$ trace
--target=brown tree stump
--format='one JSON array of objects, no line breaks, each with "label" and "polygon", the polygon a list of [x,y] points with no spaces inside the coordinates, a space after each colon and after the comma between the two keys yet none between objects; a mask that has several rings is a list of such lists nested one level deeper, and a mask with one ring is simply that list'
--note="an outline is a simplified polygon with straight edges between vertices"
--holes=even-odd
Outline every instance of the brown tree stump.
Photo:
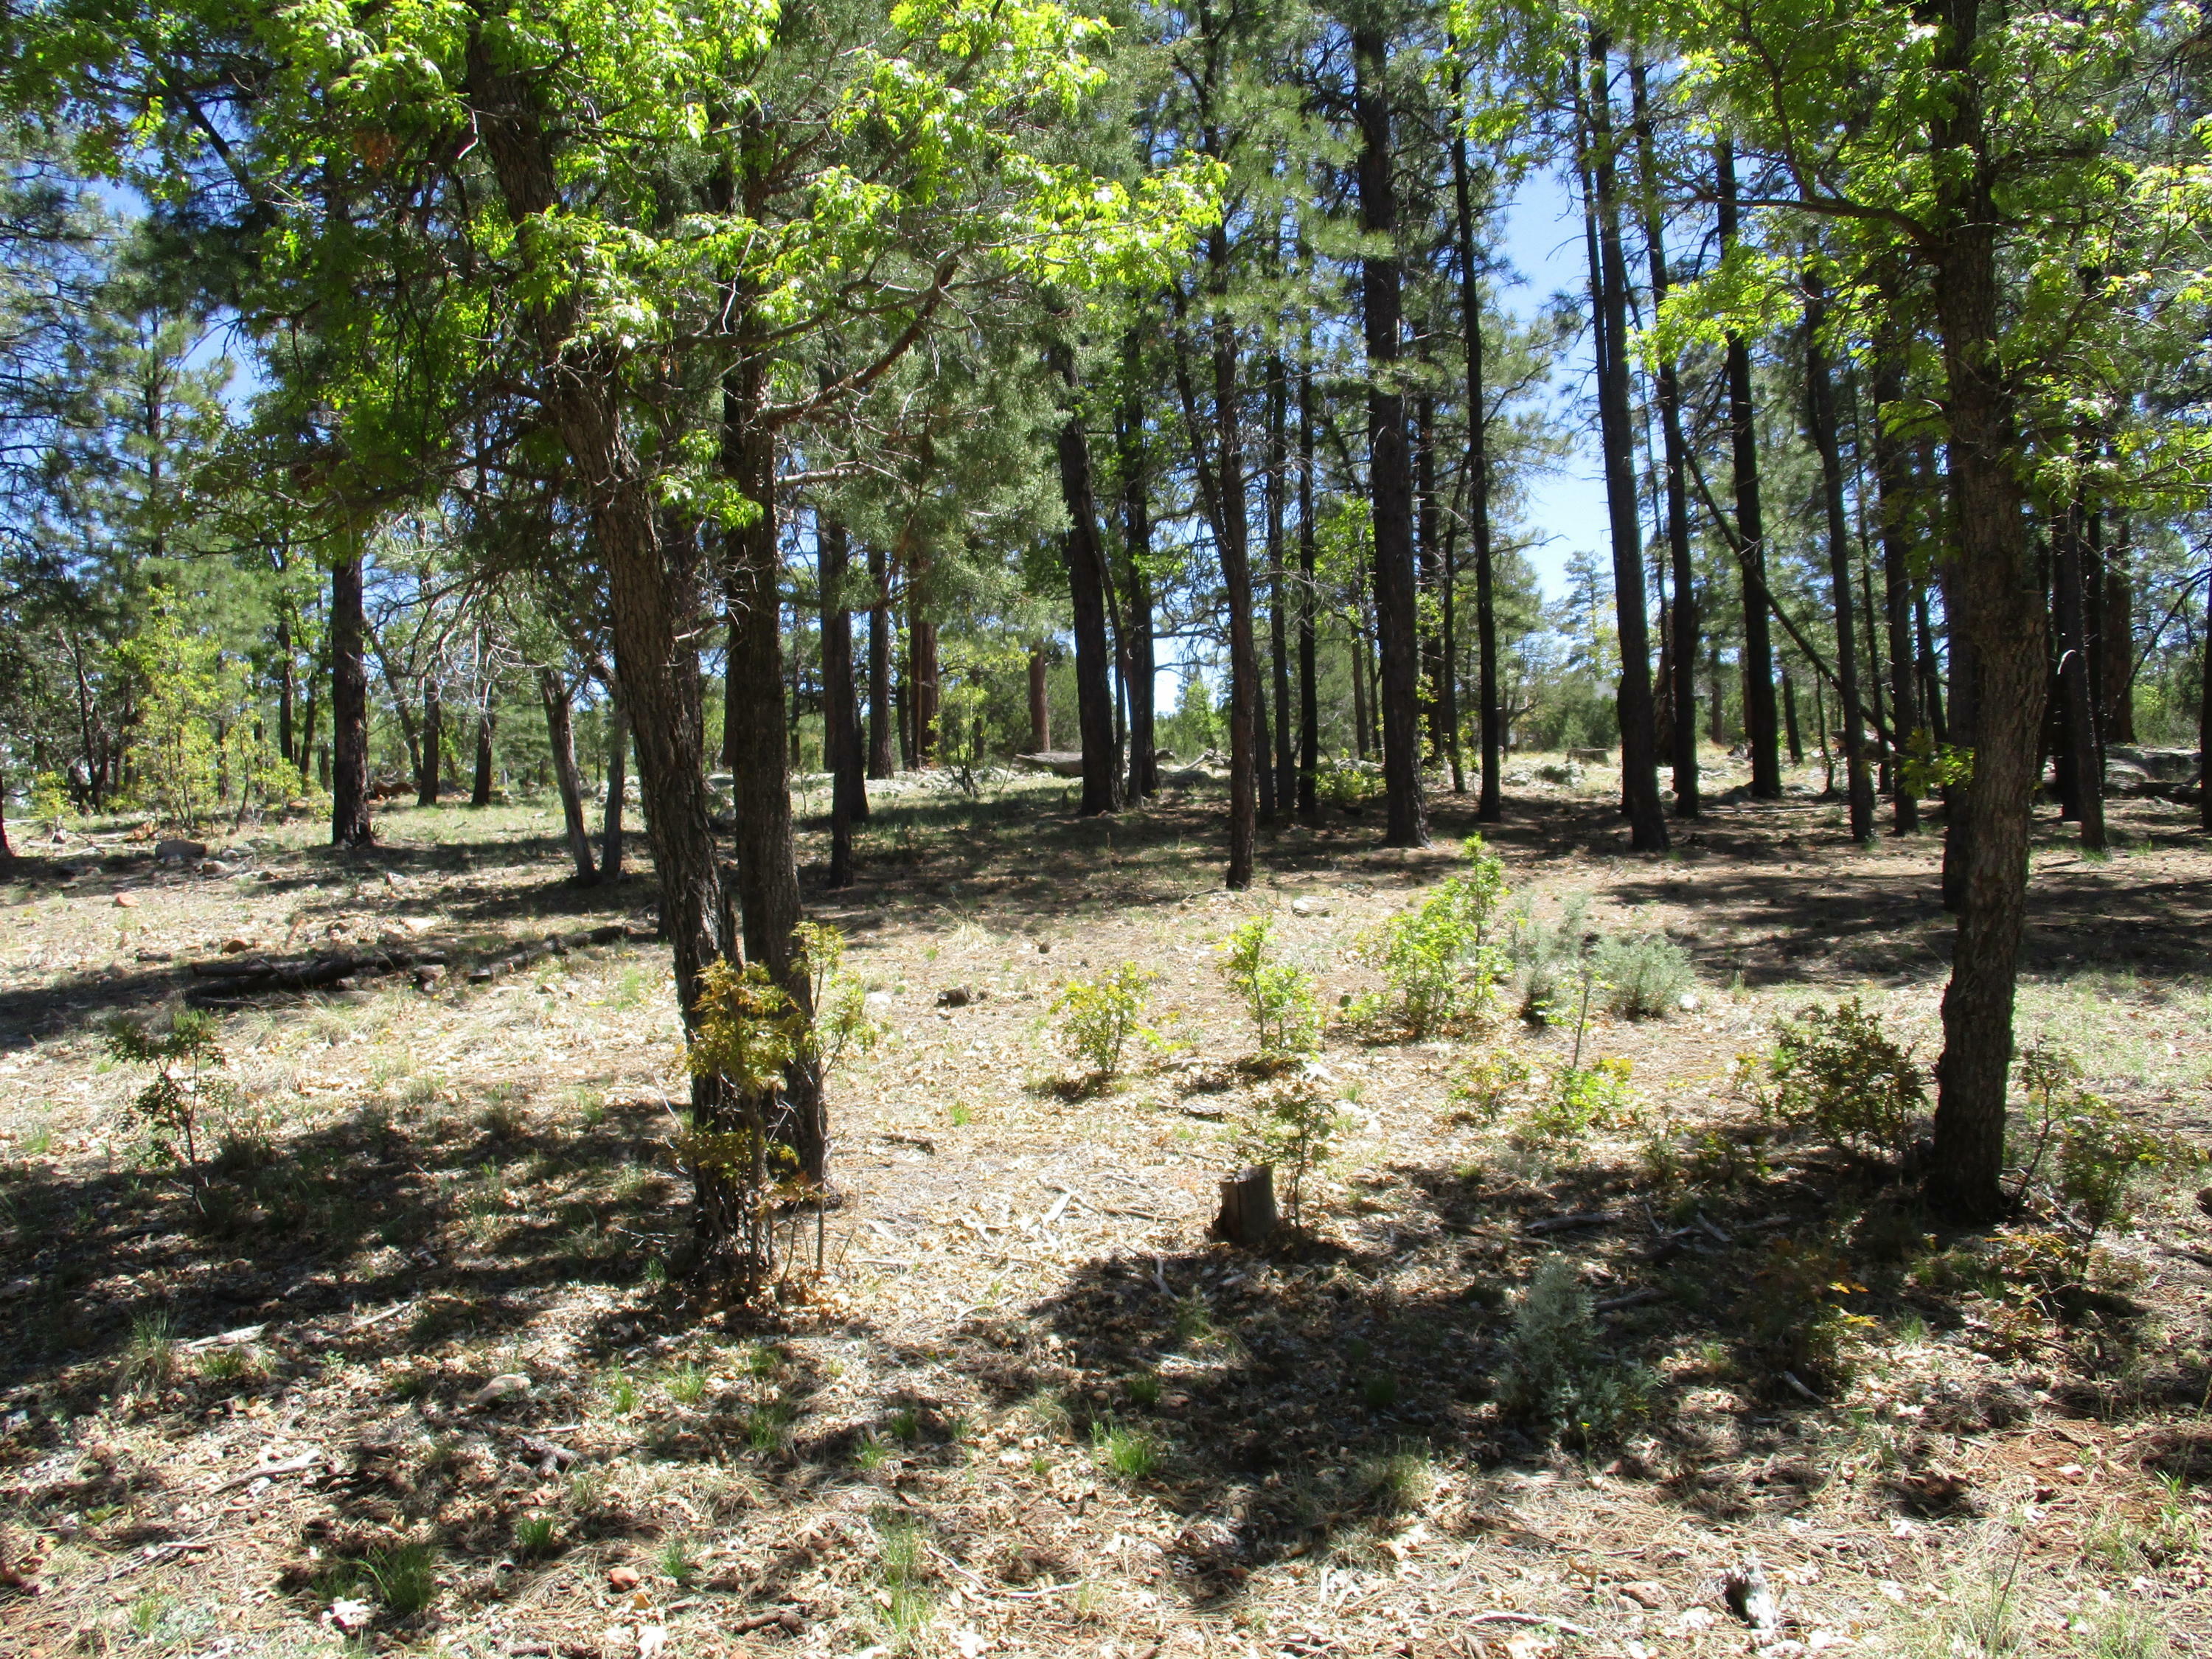
[{"label": "brown tree stump", "polygon": [[1220,1181],[1221,1207],[1212,1229],[1213,1236],[1234,1245],[1256,1249],[1265,1245],[1279,1222],[1273,1189],[1272,1165],[1249,1166]]}]

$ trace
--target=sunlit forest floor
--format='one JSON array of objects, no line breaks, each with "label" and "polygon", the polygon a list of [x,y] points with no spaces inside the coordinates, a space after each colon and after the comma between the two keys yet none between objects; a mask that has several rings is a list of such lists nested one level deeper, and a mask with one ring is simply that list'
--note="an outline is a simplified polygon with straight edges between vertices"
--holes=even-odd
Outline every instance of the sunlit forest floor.
[{"label": "sunlit forest floor", "polygon": [[[1731,1079],[1786,1012],[1854,994],[1931,1060],[1948,943],[1934,835],[1854,850],[1808,772],[1774,805],[1724,799],[1662,860],[1627,857],[1605,772],[1573,781],[1519,757],[1499,848],[1517,902],[1546,920],[1584,895],[1594,931],[1662,931],[1695,959],[1698,984],[1670,1018],[1595,1024],[1587,1053],[1632,1061],[1632,1103],[1583,1134],[1534,1135],[1515,1105],[1492,1121],[1453,1100],[1472,1058],[1510,1048],[1542,1076],[1572,1036],[1515,1020],[1453,1042],[1399,1042],[1340,1012],[1374,982],[1354,944],[1456,866],[1472,801],[1435,797],[1433,850],[1381,850],[1377,810],[1264,836],[1261,885],[1219,892],[1220,791],[1200,787],[1111,821],[1079,821],[1057,780],[879,786],[854,890],[824,895],[821,790],[803,799],[810,912],[845,929],[885,1038],[834,1079],[838,1206],[792,1220],[793,1271],[772,1317],[701,1313],[667,1279],[686,1195],[668,1148],[683,1090],[665,951],[630,936],[470,980],[524,941],[651,918],[651,879],[572,889],[550,805],[386,811],[375,851],[338,855],[305,823],[226,837],[215,871],[158,866],[119,831],[30,846],[0,896],[0,1655],[358,1651],[649,1658],[655,1654],[2210,1654],[2212,1174],[2169,1164],[2079,1277],[2053,1271],[2049,1220],[1971,1236],[1940,1228],[1885,1171],[1764,1123]],[[2091,860],[2040,807],[2021,1032],[2060,1038],[2131,1120],[2212,1146],[2212,851],[2184,806],[2118,805],[2118,849]],[[1263,909],[1333,1013],[1321,1064],[1351,1124],[1307,1194],[1306,1231],[1255,1256],[1206,1232],[1254,1093],[1250,1030],[1220,978],[1218,941]],[[378,944],[445,953],[444,975],[259,998],[219,1015],[234,1111],[199,1191],[151,1155],[129,1104],[146,1074],[104,1058],[100,1022],[182,994],[196,961]],[[1521,1296],[1543,1262],[1566,1258],[1597,1302],[1602,1364],[1632,1397],[1591,1446],[1510,1419],[1495,1397]],[[1153,969],[1157,1032],[1113,1090],[1079,1090],[1047,1016],[1058,985],[1130,959]],[[1779,1613],[1757,1629],[1741,1585],[1755,1561]]]}]

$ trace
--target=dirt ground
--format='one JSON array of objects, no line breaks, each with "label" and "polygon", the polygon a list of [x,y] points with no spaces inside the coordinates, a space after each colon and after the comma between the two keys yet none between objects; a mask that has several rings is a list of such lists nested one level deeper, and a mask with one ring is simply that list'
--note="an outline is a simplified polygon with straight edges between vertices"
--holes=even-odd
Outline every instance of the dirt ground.
[{"label": "dirt ground", "polygon": [[[1855,994],[1932,1060],[1948,942],[1933,835],[1852,849],[1832,801],[1721,802],[1662,860],[1628,857],[1603,773],[1550,784],[1522,758],[1497,848],[1517,903],[1546,920],[1583,895],[1594,931],[1665,933],[1695,961],[1695,989],[1668,1018],[1596,1023],[1587,1053],[1630,1060],[1633,1103],[1565,1139],[1454,1098],[1471,1062],[1510,1053],[1545,1075],[1572,1038],[1511,1018],[1452,1041],[1402,1042],[1345,1012],[1375,981],[1357,942],[1457,867],[1471,804],[1437,796],[1430,851],[1383,851],[1376,811],[1267,835],[1254,892],[1218,891],[1219,793],[1202,787],[1110,821],[1079,821],[1057,781],[879,786],[854,890],[821,893],[820,791],[806,799],[809,912],[844,929],[883,1039],[833,1079],[839,1206],[791,1219],[792,1275],[771,1317],[698,1313],[666,1276],[687,1218],[676,1164],[678,1023],[662,948],[629,937],[470,978],[531,939],[651,920],[651,880],[571,889],[550,807],[390,811],[374,852],[336,854],[300,823],[219,845],[214,867],[159,866],[119,830],[32,847],[0,888],[0,1655],[373,1652],[598,1656],[764,1654],[1397,1655],[2210,1655],[2212,1174],[2169,1163],[2078,1278],[2049,1272],[2063,1218],[1967,1237],[1938,1227],[1884,1171],[1762,1122],[1732,1078],[1784,1012]],[[2118,849],[2089,860],[2041,808],[2020,1030],[2070,1045],[2100,1093],[2184,1150],[2212,1146],[2212,848],[2179,805],[2117,806]],[[1308,1192],[1307,1231],[1258,1255],[1208,1241],[1207,1226],[1263,1077],[1220,971],[1220,939],[1264,911],[1332,1014],[1317,1073],[1347,1126]],[[249,999],[218,1015],[235,1109],[198,1188],[154,1154],[129,1106],[147,1073],[106,1057],[100,1022],[205,985],[198,961],[377,945],[447,956],[444,974]],[[1595,1305],[1608,1373],[1638,1379],[1639,1409],[1591,1442],[1512,1418],[1498,1398],[1528,1285],[1554,1258],[1571,1262]],[[1149,1042],[1112,1089],[1078,1088],[1048,1014],[1058,986],[1131,960],[1155,971]],[[1803,1324],[1840,1334],[1812,1368]]]}]

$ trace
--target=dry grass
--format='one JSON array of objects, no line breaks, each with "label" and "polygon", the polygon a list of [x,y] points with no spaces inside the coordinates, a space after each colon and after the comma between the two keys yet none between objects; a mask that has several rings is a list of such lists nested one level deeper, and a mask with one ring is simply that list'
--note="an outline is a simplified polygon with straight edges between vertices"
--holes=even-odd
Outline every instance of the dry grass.
[{"label": "dry grass", "polygon": [[[1753,1125],[1728,1074],[1785,1007],[1855,989],[1931,1052],[1948,933],[1932,901],[1934,841],[1845,848],[1824,802],[1722,807],[1665,862],[1623,856],[1600,776],[1527,793],[1498,836],[1516,892],[1545,913],[1583,893],[1599,925],[1664,928],[1699,961],[1700,1004],[1675,1019],[1599,1028],[1594,1052],[1631,1059],[1638,1109],[1564,1144],[1454,1115],[1446,1099],[1471,1047],[1510,1045],[1543,1077],[1567,1039],[1518,1027],[1422,1046],[1333,1027],[1323,1061],[1352,1125],[1322,1181],[1313,1236],[1255,1260],[1203,1236],[1255,1077],[1214,945],[1246,914],[1268,907],[1330,1005],[1370,986],[1349,944],[1449,868],[1449,852],[1382,853],[1359,817],[1275,836],[1259,892],[1214,891],[1218,802],[1200,795],[1103,824],[1070,819],[1057,783],[885,792],[861,844],[866,887],[810,904],[847,929],[888,1038],[838,1079],[840,1206],[826,1218],[825,1260],[768,1322],[697,1316],[661,1277],[684,1226],[683,1187],[666,1154],[676,1022],[662,957],[649,945],[579,953],[486,988],[376,988],[226,1016],[231,1074],[269,1121],[278,1156],[192,1194],[145,1158],[93,1022],[174,992],[179,963],[235,938],[373,939],[392,927],[472,950],[643,914],[651,884],[565,889],[550,812],[392,812],[382,854],[349,860],[276,831],[250,880],[117,872],[0,889],[0,1570],[43,1587],[0,1601],[0,1653],[333,1650],[332,1605],[361,1600],[378,1648],[628,1656],[659,1625],[672,1653],[760,1652],[1741,1652],[1717,1575],[1754,1552],[1785,1605],[1785,1640],[1861,1653],[2113,1654],[2207,1652],[2206,1216],[2172,1179],[2077,1297],[2021,1294],[1996,1241],[1949,1236],[1869,1172]],[[2045,824],[2022,1025],[2064,1035],[2124,1109],[2199,1135],[2212,1051],[2202,968],[2212,859],[2179,809],[2127,807],[2122,856],[2086,865]],[[1600,1352],[1649,1376],[1648,1413],[1589,1452],[1499,1413],[1518,1297],[1542,1263],[1564,1255],[1601,1302]],[[1127,959],[1158,971],[1151,1018],[1166,1041],[1107,1092],[1066,1090],[1045,1012],[1059,983]],[[1793,1267],[1825,1250],[1858,1291],[1810,1401],[1777,1377]],[[518,1373],[528,1395],[472,1406],[490,1377]],[[1604,1224],[1531,1233],[1531,1220],[1601,1210]],[[1499,1610],[1569,1621],[1562,1626],[1469,1620]],[[194,1349],[195,1340],[256,1325],[250,1341]]]}]

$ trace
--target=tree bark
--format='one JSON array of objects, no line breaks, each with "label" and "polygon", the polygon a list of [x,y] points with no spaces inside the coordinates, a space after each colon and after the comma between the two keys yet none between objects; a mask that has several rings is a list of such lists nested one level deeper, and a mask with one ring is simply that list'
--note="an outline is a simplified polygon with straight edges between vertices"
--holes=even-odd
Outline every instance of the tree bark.
[{"label": "tree bark", "polygon": [[607,793],[604,803],[599,870],[602,881],[611,883],[621,879],[624,848],[624,814],[627,789],[627,759],[629,744],[628,712],[617,682],[609,680],[605,763]]},{"label": "tree bark", "polygon": [[1028,660],[1028,700],[1030,753],[1043,753],[1051,748],[1051,733],[1048,693],[1048,663],[1044,647],[1042,642],[1031,646]]},{"label": "tree bark", "polygon": [[368,705],[361,533],[350,525],[340,531],[341,548],[332,569],[330,634],[332,726],[331,761],[332,845],[345,847],[372,845],[375,839],[368,802]]},{"label": "tree bark", "polygon": [[1317,814],[1318,714],[1316,614],[1319,600],[1316,574],[1317,544],[1313,515],[1314,434],[1311,362],[1302,356],[1299,370],[1299,450],[1298,494],[1300,582],[1298,592],[1298,660],[1300,728],[1297,811],[1310,820]]},{"label": "tree bark", "polygon": [[850,558],[848,536],[842,522],[817,514],[817,544],[821,611],[825,766],[831,775],[831,853],[826,884],[836,890],[850,884],[855,796],[865,808],[865,769],[854,683],[851,623],[847,590]]},{"label": "tree bark", "polygon": [[1115,741],[1111,650],[1107,630],[1107,584],[1088,440],[1082,415],[1082,386],[1073,346],[1057,338],[1048,348],[1048,358],[1066,393],[1066,407],[1056,440],[1061,496],[1070,525],[1064,544],[1075,635],[1078,722],[1083,760],[1083,785],[1079,812],[1085,817],[1112,813],[1120,808],[1118,755]]},{"label": "tree bark", "polygon": [[2078,499],[2063,510],[2056,526],[2057,557],[2054,575],[2054,605],[2061,659],[2059,679],[2071,784],[2071,814],[2079,819],[2081,845],[2094,851],[2106,847],[2100,750],[2096,733],[2096,687],[2091,671],[2088,630],[2086,618],[2083,544],[2085,511]]},{"label": "tree bark", "polygon": [[1220,1208],[1212,1227],[1213,1237],[1234,1246],[1255,1249],[1265,1247],[1279,1222],[1273,1184],[1272,1166],[1263,1164],[1247,1167],[1219,1182]]},{"label": "tree bark", "polygon": [[417,806],[434,806],[439,804],[443,755],[443,706],[441,687],[434,675],[425,673],[422,683],[423,704],[420,747],[418,752]]},{"label": "tree bark", "polygon": [[[1674,812],[1682,818],[1700,817],[1696,700],[1692,693],[1692,667],[1700,655],[1699,623],[1695,597],[1677,366],[1670,357],[1658,365],[1655,388],[1662,423],[1667,542],[1670,556],[1673,603],[1668,617],[1670,657],[1684,683],[1676,688],[1670,708]],[[1668,292],[1669,275],[1663,244],[1660,184],[1644,65],[1639,56],[1632,57],[1631,83],[1653,313],[1656,317]]]},{"label": "tree bark", "polygon": [[[1401,326],[1401,272],[1394,248],[1364,255],[1361,277],[1364,340],[1368,368],[1367,429],[1377,623],[1382,664],[1381,706],[1388,846],[1413,848],[1428,844],[1419,752],[1418,613],[1413,543],[1413,481],[1403,399],[1398,380]],[[1359,27],[1351,35],[1356,70],[1355,101],[1361,144],[1357,169],[1362,230],[1375,242],[1389,244],[1398,232],[1386,36],[1379,27]]]},{"label": "tree bark", "polygon": [[[1231,810],[1224,885],[1231,890],[1245,890],[1254,879],[1256,844],[1259,676],[1253,617],[1253,586],[1249,563],[1246,487],[1239,417],[1238,331],[1228,315],[1218,313],[1212,324],[1216,441],[1217,532],[1227,599],[1231,640]],[[1227,260],[1226,231],[1218,226],[1210,239],[1210,259],[1220,280],[1225,281]]]},{"label": "tree bark", "polygon": [[2103,601],[2104,672],[2100,690],[2104,715],[2100,726],[2107,743],[2133,744],[2136,741],[2132,694],[2136,665],[2133,622],[2134,594],[2130,520],[2125,514],[2116,515],[2112,541],[2103,552]]},{"label": "tree bark", "polygon": [[1127,569],[1129,725],[1127,799],[1133,803],[1157,793],[1154,602],[1149,570],[1152,532],[1141,337],[1133,327],[1125,334],[1122,349],[1123,400],[1120,414],[1117,454],[1122,501],[1124,558]]},{"label": "tree bark", "polygon": [[1621,671],[1618,702],[1625,803],[1631,821],[1631,848],[1646,853],[1667,850],[1668,836],[1657,781],[1656,732],[1640,525],[1632,465],[1626,331],[1626,285],[1611,121],[1607,35],[1593,28],[1589,46],[1589,110],[1600,260],[1595,301],[1604,319],[1599,362],[1601,422]]},{"label": "tree bark", "polygon": [[1867,761],[1859,697],[1859,670],[1850,566],[1851,554],[1831,370],[1821,334],[1826,318],[1825,295],[1817,280],[1808,276],[1806,283],[1805,349],[1808,427],[1820,463],[1836,642],[1836,667],[1850,837],[1866,844],[1874,838],[1874,793]]},{"label": "tree bark", "polygon": [[495,781],[495,757],[494,742],[496,721],[490,706],[491,690],[487,687],[483,706],[479,708],[476,727],[475,764],[471,798],[471,807],[487,807],[491,804]]},{"label": "tree bark", "polygon": [[1794,684],[1785,664],[1781,668],[1781,686],[1787,732],[1788,750],[1792,765],[1802,765],[1805,758]]},{"label": "tree bark", "polygon": [[[1740,333],[1728,334],[1725,350],[1733,462],[1733,491],[1743,592],[1745,722],[1752,768],[1750,793],[1753,799],[1778,799],[1782,795],[1765,550],[1751,366],[1747,343]],[[1737,188],[1732,143],[1725,137],[1717,145],[1717,220],[1724,251],[1738,240]],[[1790,744],[1793,763],[1802,763],[1802,750],[1794,726]]]},{"label": "tree bark", "polygon": [[1285,624],[1285,525],[1288,459],[1286,427],[1288,388],[1285,366],[1279,356],[1271,354],[1267,362],[1267,536],[1269,589],[1273,721],[1273,763],[1271,768],[1274,814],[1286,817],[1294,809],[1296,799],[1295,740],[1291,712],[1289,637]]},{"label": "tree bark", "polygon": [[1460,273],[1462,332],[1465,348],[1468,433],[1469,524],[1475,562],[1479,715],[1481,748],[1478,821],[1496,822],[1502,817],[1503,724],[1498,684],[1492,532],[1490,507],[1489,411],[1486,386],[1485,356],[1467,143],[1463,131],[1454,137],[1452,161]]},{"label": "tree bark", "polygon": [[565,833],[574,868],[574,883],[581,887],[597,884],[600,876],[593,859],[574,744],[571,694],[564,675],[550,665],[538,671],[539,689],[546,718],[550,750],[563,816]]},{"label": "tree bark", "polygon": [[893,715],[890,702],[890,611],[887,557],[884,549],[872,545],[867,555],[871,596],[868,665],[869,702],[866,776],[872,779],[889,779],[893,774]]},{"label": "tree bark", "polygon": [[1907,782],[1903,747],[1923,726],[1917,692],[1917,674],[1912,635],[1910,529],[1915,501],[1905,443],[1883,418],[1883,410],[1902,401],[1904,377],[1894,338],[1878,337],[1871,386],[1875,403],[1874,471],[1878,493],[1878,520],[1884,579],[1884,597],[1891,659],[1891,723],[1895,753],[1893,802],[1894,834],[1902,836],[1916,834],[1919,827],[1918,801]]},{"label": "tree bark", "polygon": [[1944,1045],[1928,1190],[1937,1209],[1961,1221],[1992,1223],[2006,1212],[2002,1181],[2017,956],[2024,926],[2031,805],[2045,688],[2045,608],[2028,541],[2021,482],[2021,433],[2000,351],[1998,226],[1976,82],[1979,9],[1969,0],[1946,0],[1936,65],[1952,88],[1947,106],[1929,121],[1931,149],[1961,163],[1937,173],[1939,239],[1933,255],[1936,311],[1948,390],[1956,580],[1948,590],[1974,651],[1975,704],[1973,775],[1960,793],[1967,834],[1963,890],[1952,976],[1943,1000]]}]

